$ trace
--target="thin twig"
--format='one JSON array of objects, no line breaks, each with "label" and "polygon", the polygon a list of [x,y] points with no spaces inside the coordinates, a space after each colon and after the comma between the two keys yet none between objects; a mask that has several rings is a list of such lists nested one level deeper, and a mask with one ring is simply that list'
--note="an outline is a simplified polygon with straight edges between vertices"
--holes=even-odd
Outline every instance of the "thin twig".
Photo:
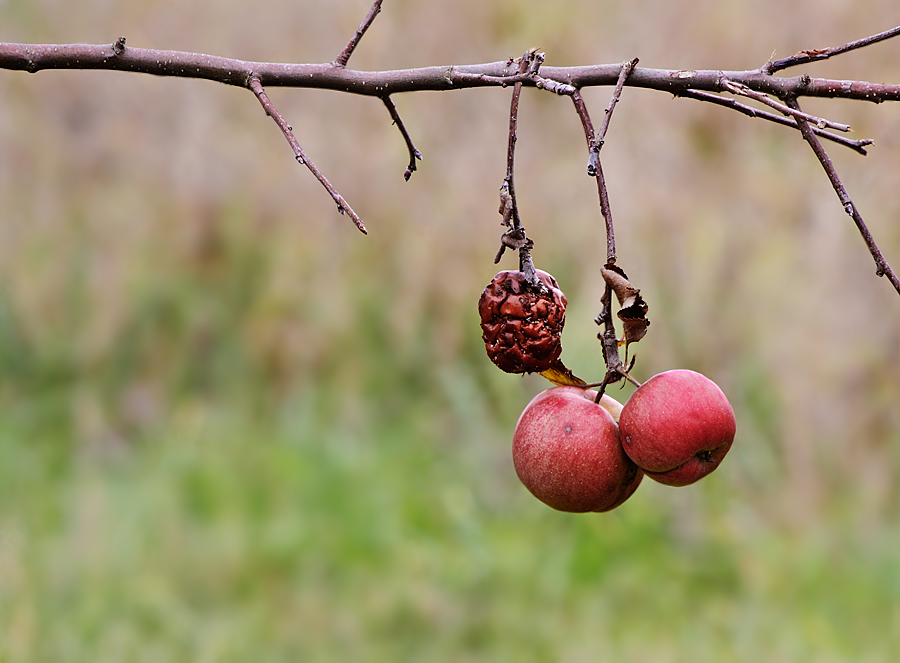
[{"label": "thin twig", "polygon": [[[900,295],[900,281],[887,262],[858,210],[849,195],[838,175],[832,161],[807,121],[798,117],[798,124],[803,137],[810,146],[824,169],[846,213],[852,218],[871,253],[876,265],[876,276],[886,276],[896,290]],[[800,106],[796,99],[790,98],[786,100],[792,109],[800,112]]]},{"label": "thin twig", "polygon": [[751,98],[773,108],[786,115],[790,115],[799,121],[801,120],[815,124],[817,128],[821,129],[830,128],[844,132],[850,132],[852,128],[848,125],[835,122],[805,113],[791,108],[772,99],[767,95],[751,90],[748,86],[723,79],[722,86],[730,92]]},{"label": "thin twig", "polygon": [[268,97],[258,78],[252,77],[248,81],[248,86],[255,94],[266,112],[276,123],[283,133],[294,153],[297,161],[301,164],[306,166],[325,188],[335,201],[341,214],[347,213],[361,232],[367,235],[367,229],[359,216],[313,163],[309,159],[294,136],[292,128],[283,118]]},{"label": "thin twig", "polygon": [[[595,177],[597,185],[601,212],[605,223],[607,246],[606,264],[614,264],[616,260],[616,247],[614,227],[605,179],[599,158],[597,158],[593,173],[588,172]],[[581,121],[589,149],[595,138],[592,122],[587,107],[579,90],[572,97],[576,110]]]},{"label": "thin twig", "polygon": [[408,182],[413,172],[417,170],[416,160],[423,160],[421,152],[415,147],[394,103],[390,96],[385,96],[382,99],[390,114],[394,124],[398,127],[409,151],[409,163],[404,173],[404,180]]},{"label": "thin twig", "polygon": [[[506,175],[504,181],[506,185],[508,194],[511,200],[511,226],[515,229],[521,227],[521,222],[518,211],[514,182],[515,150],[517,139],[518,110],[523,81],[519,80],[514,85],[510,108]],[[521,74],[528,70],[527,54],[520,60],[519,73]]]},{"label": "thin twig", "polygon": [[599,153],[604,143],[605,138],[611,119],[615,107],[618,102],[627,79],[634,69],[639,61],[638,57],[628,62],[624,63],[609,103],[605,111],[604,118],[599,131],[590,142],[589,149],[589,160],[587,170],[588,174],[592,176],[596,175],[599,168]]},{"label": "thin twig", "polygon": [[[544,286],[536,274],[531,255],[533,243],[527,236],[519,215],[515,191],[514,178],[515,148],[517,140],[517,128],[519,103],[523,82],[515,82],[511,100],[510,111],[506,175],[500,189],[501,206],[500,211],[503,216],[503,223],[509,227],[501,239],[501,247],[495,259],[495,263],[499,261],[506,247],[517,248],[519,252],[519,271],[524,273],[526,281],[533,287],[541,290]],[[519,61],[519,74],[525,73],[533,63],[535,52],[531,51],[525,53]]]},{"label": "thin twig", "polygon": [[608,282],[601,300],[601,313],[595,320],[596,325],[603,325],[603,331],[597,335],[602,344],[603,354],[607,371],[601,383],[588,385],[588,387],[598,386],[599,390],[594,402],[599,403],[608,385],[620,382],[623,378],[640,388],[640,383],[630,376],[630,371],[633,365],[626,367],[619,356],[619,346],[612,315],[612,289]]},{"label": "thin twig", "polygon": [[793,56],[773,62],[769,61],[760,69],[763,73],[770,75],[787,68],[825,59],[879,42],[900,35],[900,26],[889,30],[838,46],[825,49],[810,49],[801,51]]},{"label": "thin twig", "polygon": [[473,74],[457,73],[456,77],[466,78],[478,80],[505,87],[511,84],[529,82],[534,84],[538,88],[553,92],[561,96],[573,94],[576,88],[572,85],[540,76],[529,72],[508,76],[493,76],[481,74]]},{"label": "thin twig", "polygon": [[[774,114],[767,111],[742,104],[733,98],[696,90],[687,90],[677,94],[676,96],[708,102],[735,110],[750,117],[762,119],[794,129],[800,129],[795,119]],[[822,130],[815,126],[809,126],[816,135],[849,148],[864,156],[868,154],[865,147],[874,143],[871,139],[854,140]]]},{"label": "thin twig", "polygon": [[[615,383],[624,378],[640,386],[629,374],[630,368],[624,365],[619,354],[619,347],[612,315],[612,288],[607,281],[603,297],[601,299],[601,312],[595,322],[603,327],[603,331],[597,334],[602,344],[604,361],[607,369],[604,379],[600,384],[596,402],[599,403],[607,385]],[[607,244],[607,253],[606,268],[612,267],[616,261],[615,233],[606,185],[601,163],[598,157],[596,162],[594,176],[597,182],[601,211],[605,221]],[[578,115],[581,121],[589,151],[595,143],[595,134],[589,112],[579,90],[572,97]]]},{"label": "thin twig", "polygon": [[354,34],[346,46],[333,63],[335,66],[343,68],[347,65],[349,59],[365,33],[371,25],[380,11],[383,0],[375,0],[367,15]]}]

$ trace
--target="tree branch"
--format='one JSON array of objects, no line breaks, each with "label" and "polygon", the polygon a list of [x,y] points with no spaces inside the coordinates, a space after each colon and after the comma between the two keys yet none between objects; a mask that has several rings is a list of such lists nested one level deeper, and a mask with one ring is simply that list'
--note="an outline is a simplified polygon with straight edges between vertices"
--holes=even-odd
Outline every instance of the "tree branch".
[{"label": "tree branch", "polygon": [[[838,175],[832,161],[805,118],[797,116],[798,125],[803,137],[811,147],[826,173],[846,213],[852,218],[870,251],[876,265],[876,273],[878,277],[886,276],[896,291],[900,294],[900,281],[887,262],[858,210],[849,195]],[[800,111],[799,103],[794,99],[788,98],[787,103],[793,110]]]},{"label": "tree branch", "polygon": [[[0,43],[0,69],[35,72],[48,69],[101,69],[213,80],[224,84],[246,87],[251,76],[255,76],[263,86],[327,89],[356,94],[381,97],[402,92],[448,90],[509,85],[512,80],[507,61],[470,65],[448,65],[385,71],[354,71],[331,63],[315,64],[268,63],[238,60],[197,53],[134,48],[115,49],[114,45]],[[900,101],[900,85],[801,77],[783,78],[769,75],[758,69],[742,71],[653,69],[636,67],[627,79],[626,86],[658,90],[678,95],[688,90],[723,92],[722,80],[744,85],[752,90],[780,98],[788,96],[842,98],[875,102]],[[524,85],[537,87],[543,80],[577,88],[615,85],[622,70],[621,64],[562,67],[541,66],[541,77],[526,75],[517,80]]]},{"label": "tree branch", "polygon": [[[543,290],[545,287],[536,274],[531,255],[533,243],[527,236],[519,216],[515,191],[514,177],[515,150],[517,139],[518,115],[519,103],[523,81],[515,82],[510,107],[506,175],[500,189],[500,212],[503,217],[502,224],[508,228],[501,238],[501,246],[493,262],[498,263],[506,248],[519,249],[519,271],[523,272],[528,283],[537,290]],[[536,75],[544,56],[533,50],[524,54],[519,60],[518,74],[521,75],[527,72]],[[507,63],[511,66],[514,61]]]},{"label": "tree branch", "polygon": [[889,30],[839,46],[825,49],[814,49],[804,50],[791,57],[773,62],[771,60],[762,67],[763,72],[770,75],[787,68],[825,59],[863,47],[900,35],[900,26]]},{"label": "tree branch", "polygon": [[389,96],[382,97],[382,99],[390,114],[394,124],[397,126],[406,144],[409,152],[409,163],[404,173],[404,180],[408,182],[412,174],[417,169],[416,164],[416,160],[423,160],[421,152],[415,146],[405,126],[393,101]]},{"label": "tree branch", "polygon": [[[742,104],[732,98],[695,90],[688,90],[677,95],[726,107],[753,118],[758,118],[795,129],[799,128],[796,121],[792,118],[787,118]],[[811,130],[818,136],[852,149],[863,156],[867,155],[866,146],[874,144],[871,139],[863,139],[855,140],[827,132],[812,125]]]},{"label": "tree branch", "polygon": [[[616,250],[615,235],[607,189],[601,163],[598,157],[593,164],[593,172],[591,172],[591,165],[589,161],[589,173],[595,177],[597,184],[601,213],[605,222],[607,246],[607,254],[606,263],[611,264],[616,262]],[[582,124],[589,150],[594,143],[595,135],[591,119],[581,93],[577,91],[572,97],[577,113]]]},{"label": "tree branch", "polygon": [[346,66],[353,52],[361,40],[365,33],[374,21],[375,17],[380,13],[383,0],[375,0],[367,15],[354,34],[346,46],[333,63],[335,66],[342,67]]},{"label": "tree branch", "polygon": [[358,215],[315,165],[309,159],[294,136],[292,128],[283,118],[268,97],[258,79],[251,77],[247,85],[255,94],[268,115],[273,119],[282,131],[293,151],[296,159],[299,163],[306,166],[325,188],[335,201],[341,214],[348,214],[362,234],[367,234],[367,229]]},{"label": "tree branch", "polygon": [[[605,111],[604,118],[599,131],[593,138],[589,139],[589,160],[587,168],[588,174],[592,176],[596,175],[599,168],[599,153],[604,141],[611,119],[614,109],[621,95],[622,90],[627,79],[639,61],[637,57],[621,66],[622,68],[609,103]],[[586,114],[586,106],[584,109]]]},{"label": "tree branch", "polygon": [[750,89],[745,85],[740,84],[727,80],[723,80],[722,85],[727,91],[737,95],[746,96],[771,107],[786,115],[792,116],[797,120],[801,119],[807,122],[812,122],[820,129],[830,128],[844,132],[852,131],[849,125],[838,123],[818,117],[810,115],[801,111],[791,108],[772,99],[766,95],[756,92]]},{"label": "tree branch", "polygon": [[601,342],[606,371],[603,381],[597,385],[599,389],[594,401],[599,403],[608,385],[618,382],[624,378],[635,384],[641,386],[629,374],[634,362],[626,367],[619,354],[619,344],[612,315],[612,286],[606,275],[611,271],[624,275],[620,268],[616,267],[616,251],[614,227],[607,189],[599,156],[599,150],[610,122],[612,111],[618,102],[624,84],[638,60],[633,60],[624,64],[605,114],[600,133],[595,134],[589,112],[581,94],[578,90],[572,95],[574,105],[582,124],[590,156],[588,168],[588,173],[596,178],[600,202],[601,212],[605,222],[607,245],[606,262],[602,271],[606,284],[604,294],[601,300],[601,313],[594,321],[603,327],[603,331],[597,334]]}]

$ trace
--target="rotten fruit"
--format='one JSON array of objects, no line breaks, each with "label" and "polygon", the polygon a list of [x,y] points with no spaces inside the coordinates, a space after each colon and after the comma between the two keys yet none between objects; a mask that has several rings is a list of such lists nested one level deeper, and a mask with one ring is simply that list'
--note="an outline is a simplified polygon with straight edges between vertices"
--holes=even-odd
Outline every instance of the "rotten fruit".
[{"label": "rotten fruit", "polygon": [[549,369],[561,354],[561,335],[565,321],[566,298],[553,276],[541,270],[535,270],[540,285],[529,284],[524,273],[517,271],[500,271],[482,293],[478,305],[486,351],[492,362],[504,371],[510,373],[522,373],[541,372]]}]

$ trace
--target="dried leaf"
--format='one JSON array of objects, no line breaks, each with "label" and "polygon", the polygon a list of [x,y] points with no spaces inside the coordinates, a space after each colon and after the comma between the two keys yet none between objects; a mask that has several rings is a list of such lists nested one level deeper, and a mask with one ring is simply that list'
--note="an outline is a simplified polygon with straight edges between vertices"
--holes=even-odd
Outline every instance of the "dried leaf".
[{"label": "dried leaf", "polygon": [[586,385],[587,383],[573,374],[572,371],[565,367],[561,360],[557,359],[550,368],[540,373],[545,378],[557,386],[574,386],[581,387]]},{"label": "dried leaf", "polygon": [[620,306],[617,316],[623,323],[626,352],[628,344],[640,341],[646,333],[650,323],[646,316],[649,308],[640,295],[640,291],[632,286],[624,272],[617,265],[610,265],[600,270],[605,281],[611,288],[615,294]]},{"label": "dried leaf", "polygon": [[504,181],[500,189],[500,206],[498,211],[503,217],[500,224],[511,228],[512,222],[511,223],[514,207],[514,201],[509,191],[509,183]]}]

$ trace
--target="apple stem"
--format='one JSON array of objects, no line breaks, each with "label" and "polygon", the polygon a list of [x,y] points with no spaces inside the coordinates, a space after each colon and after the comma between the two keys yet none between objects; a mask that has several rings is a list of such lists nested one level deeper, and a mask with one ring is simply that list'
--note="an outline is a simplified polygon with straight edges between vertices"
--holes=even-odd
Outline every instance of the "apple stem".
[{"label": "apple stem", "polygon": [[[527,282],[538,292],[545,289],[536,274],[531,254],[533,241],[528,239],[520,219],[515,192],[514,177],[515,148],[517,137],[518,108],[523,83],[520,79],[514,84],[510,110],[507,161],[507,172],[500,189],[500,213],[503,217],[502,224],[508,228],[501,238],[501,246],[493,262],[498,263],[507,248],[517,249],[519,253],[519,269],[525,276]],[[545,55],[533,49],[524,54],[518,61],[518,72],[520,76],[530,72],[536,76]],[[512,59],[508,64],[513,64]]]},{"label": "apple stem", "polygon": [[589,385],[600,387],[596,399],[598,403],[605,391],[607,385],[616,383],[624,378],[639,388],[642,384],[630,376],[630,371],[633,367],[634,362],[628,367],[623,363],[619,353],[619,346],[612,317],[612,288],[608,283],[601,301],[602,308],[600,316],[594,321],[599,325],[603,325],[604,330],[597,335],[602,344],[603,353],[607,371],[603,381],[595,385]]}]

